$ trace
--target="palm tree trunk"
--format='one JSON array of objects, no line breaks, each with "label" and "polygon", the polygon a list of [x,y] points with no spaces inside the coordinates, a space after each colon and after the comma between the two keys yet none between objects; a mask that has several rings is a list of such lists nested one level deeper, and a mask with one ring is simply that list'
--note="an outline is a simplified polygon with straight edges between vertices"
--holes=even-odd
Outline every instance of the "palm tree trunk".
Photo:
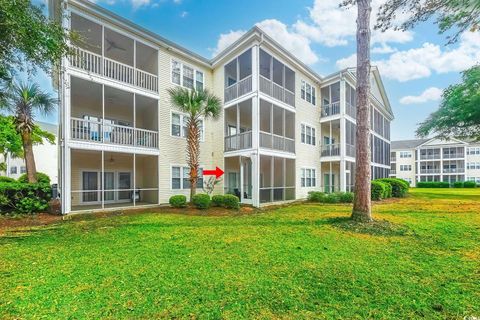
[{"label": "palm tree trunk", "polygon": [[200,137],[198,125],[196,119],[190,117],[187,124],[188,128],[187,143],[187,159],[190,170],[190,179],[189,177],[190,185],[190,201],[192,201],[193,197],[196,193],[196,187],[198,179],[199,162],[200,144]]},{"label": "palm tree trunk", "polygon": [[371,214],[371,180],[370,157],[369,116],[370,68],[370,24],[371,0],[357,0],[357,8],[358,12],[357,21],[357,68],[356,72],[357,82],[357,86],[356,90],[357,96],[357,118],[356,141],[356,167],[355,196],[351,219],[367,222],[373,221]]},{"label": "palm tree trunk", "polygon": [[30,183],[35,183],[37,182],[36,175],[36,168],[32,144],[31,133],[26,131],[25,131],[21,133],[21,134],[24,151],[24,157],[26,165],[27,175],[29,184]]}]

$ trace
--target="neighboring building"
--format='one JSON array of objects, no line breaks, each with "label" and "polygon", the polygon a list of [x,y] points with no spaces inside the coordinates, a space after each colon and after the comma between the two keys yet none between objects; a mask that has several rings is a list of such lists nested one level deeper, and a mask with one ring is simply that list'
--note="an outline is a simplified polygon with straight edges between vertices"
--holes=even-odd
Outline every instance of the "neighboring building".
[{"label": "neighboring building", "polygon": [[432,139],[404,140],[405,141],[392,141],[391,148],[391,165],[390,176],[404,179],[409,182],[411,186],[415,186],[417,181],[443,181],[452,183],[456,181],[475,181],[480,184],[480,142],[468,142],[457,139],[441,140],[434,138]]},{"label": "neighboring building", "polygon": [[[43,144],[41,145],[34,145],[33,150],[37,172],[38,171],[46,174],[50,177],[52,185],[58,183],[58,147],[57,142],[58,130],[58,126],[53,124],[41,122],[36,122],[37,125],[43,130],[54,134],[56,138],[56,143],[52,144],[44,139]],[[0,174],[11,178],[18,179],[22,174],[26,173],[26,168],[24,158],[12,158],[9,154],[5,162],[7,166],[6,172],[0,172]],[[3,161],[3,156],[0,157]]]},{"label": "neighboring building", "polygon": [[[89,1],[83,0],[51,0],[49,6],[51,17],[62,18],[63,25],[79,33],[84,41],[72,44],[76,54],[62,61],[62,71],[55,80],[61,100],[60,116],[61,130],[61,159],[60,182],[63,212],[121,207],[156,205],[167,202],[171,195],[182,193],[188,195],[189,181],[186,161],[185,116],[170,105],[166,89],[176,86],[199,89],[207,88],[220,97],[224,103],[220,119],[203,123],[200,161],[203,168],[223,167],[225,175],[218,189],[238,195],[243,203],[255,205],[305,198],[310,190],[349,191],[354,183],[355,141],[355,69],[346,69],[324,78],[314,72],[256,26],[212,60],[204,58],[132,23]],[[390,160],[390,125],[393,115],[378,70],[374,67],[371,76],[372,166],[373,178],[389,176]],[[203,179],[199,180],[198,187],[202,187]]]}]

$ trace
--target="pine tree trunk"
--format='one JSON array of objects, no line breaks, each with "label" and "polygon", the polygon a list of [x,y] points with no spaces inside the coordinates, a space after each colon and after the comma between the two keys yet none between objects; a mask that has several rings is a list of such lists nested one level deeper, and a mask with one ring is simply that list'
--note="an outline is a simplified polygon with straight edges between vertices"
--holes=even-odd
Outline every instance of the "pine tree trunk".
[{"label": "pine tree trunk", "polygon": [[356,72],[357,84],[356,88],[357,98],[357,115],[356,120],[357,124],[356,135],[356,167],[355,196],[351,219],[360,221],[369,222],[373,221],[371,214],[371,174],[370,161],[369,108],[370,76],[370,24],[371,0],[357,0],[357,8],[358,12],[357,21],[357,67]]},{"label": "pine tree trunk", "polygon": [[32,145],[31,134],[30,132],[22,132],[21,134],[24,151],[24,159],[26,164],[26,168],[28,180],[29,183],[35,183],[37,182],[36,173],[36,168]]},{"label": "pine tree trunk", "polygon": [[191,185],[190,186],[190,201],[192,201],[193,197],[196,193],[196,186],[198,179],[199,162],[200,144],[200,134],[197,121],[191,117],[189,118],[187,125],[188,129],[187,144],[187,159],[190,170],[190,176],[189,180]]}]

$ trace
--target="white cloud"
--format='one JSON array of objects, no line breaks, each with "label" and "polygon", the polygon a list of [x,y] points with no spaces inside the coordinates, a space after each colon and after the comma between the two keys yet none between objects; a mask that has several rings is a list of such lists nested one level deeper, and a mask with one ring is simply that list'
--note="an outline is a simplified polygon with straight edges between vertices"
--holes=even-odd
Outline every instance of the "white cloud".
[{"label": "white cloud", "polygon": [[172,1],[176,4],[181,4],[182,2],[182,0],[174,0]]},{"label": "white cloud", "polygon": [[374,47],[371,49],[371,53],[374,54],[387,54],[392,53],[397,51],[396,49],[389,46],[385,44],[382,44],[382,45]]},{"label": "white cloud", "polygon": [[310,40],[302,35],[293,31],[289,30],[285,24],[277,20],[273,19],[268,19],[256,24],[262,30],[280,44],[295,55],[299,59],[306,64],[310,65],[316,63],[319,59],[310,46]]},{"label": "white cloud", "polygon": [[[438,45],[430,43],[424,43],[421,47],[395,52],[386,59],[377,60],[372,62],[372,65],[377,65],[382,75],[387,78],[396,80],[402,82],[428,77],[433,73],[441,74],[451,72],[460,72],[480,62],[480,33],[466,31],[461,37],[457,48],[444,50]],[[336,62],[337,68],[342,68],[355,66],[356,60],[354,55],[341,59]]]},{"label": "white cloud", "polygon": [[212,56],[215,56],[221,52],[236,41],[237,40],[244,34],[247,32],[243,30],[238,30],[234,31],[232,30],[227,33],[223,34],[220,34],[219,38],[217,42],[217,46],[213,49],[211,49],[212,53]]},{"label": "white cloud", "polygon": [[188,16],[188,12],[187,11],[183,11],[182,13],[181,11],[180,17],[184,18]]},{"label": "white cloud", "polygon": [[[313,64],[319,61],[319,59],[310,46],[310,40],[307,38],[289,29],[287,25],[275,19],[267,19],[256,24],[259,28],[292,53],[303,62],[307,64]],[[213,49],[209,49],[212,51],[212,55],[215,56],[237,40],[247,32],[244,30],[232,30],[227,33],[221,34],[218,39],[216,47]]]},{"label": "white cloud", "polygon": [[441,99],[442,94],[442,90],[436,87],[430,87],[423,91],[420,95],[416,96],[406,96],[401,98],[400,101],[401,104],[415,104],[424,103],[430,101],[437,101]]},{"label": "white cloud", "polygon": [[357,60],[356,59],[356,54],[353,54],[345,58],[340,59],[336,61],[336,65],[338,69],[343,69],[351,67],[356,67]]},{"label": "white cloud", "polygon": [[[315,0],[313,7],[309,9],[309,15],[310,21],[298,20],[294,25],[295,31],[314,41],[330,47],[345,45],[351,40],[355,40],[356,30],[356,18],[357,14],[356,7],[340,7],[341,0]],[[373,29],[378,11],[380,6],[385,0],[372,0],[371,24],[372,28],[372,43],[384,44],[389,43],[405,43],[413,40],[413,33],[410,31],[404,31],[390,30],[383,32]],[[403,15],[398,20],[403,20]]]},{"label": "white cloud", "polygon": [[132,5],[134,10],[135,10],[143,6],[148,6],[150,4],[150,0],[131,0]]}]

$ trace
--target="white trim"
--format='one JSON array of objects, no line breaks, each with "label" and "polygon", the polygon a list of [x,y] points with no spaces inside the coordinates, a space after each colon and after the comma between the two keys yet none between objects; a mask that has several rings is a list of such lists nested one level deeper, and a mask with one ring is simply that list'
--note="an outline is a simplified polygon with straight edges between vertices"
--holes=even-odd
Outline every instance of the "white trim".
[{"label": "white trim", "polygon": [[[184,188],[183,185],[183,168],[188,168],[190,167],[186,164],[180,164],[176,163],[174,164],[170,164],[170,168],[169,173],[170,177],[169,182],[169,187],[170,191],[175,192],[183,192],[186,190],[190,190],[190,188]],[[173,167],[179,167],[180,169],[180,188],[178,189],[173,189],[172,186],[173,173],[172,171]],[[203,187],[205,183],[205,179],[202,173],[203,184],[202,188],[196,188],[198,191],[198,189],[202,189],[203,191]],[[199,164],[199,169],[203,170],[201,171],[203,172],[205,166],[201,164]]]},{"label": "white trim", "polygon": [[[170,122],[169,133],[170,137],[176,138],[178,139],[187,140],[185,139],[187,138],[182,135],[183,125],[183,119],[184,117],[188,117],[188,114],[171,108],[170,113]],[[172,133],[172,129],[173,121],[172,123],[173,115],[173,114],[177,114],[180,115],[180,136],[173,135]],[[202,127],[200,141],[201,143],[205,142],[206,127],[206,123],[204,117],[200,117],[199,120],[201,120],[203,124]]]},{"label": "white trim", "polygon": [[[183,83],[183,69],[185,65],[193,70],[193,87],[196,91],[196,81],[197,83],[196,75],[197,71],[203,74],[202,90],[206,88],[205,81],[205,71],[201,70],[189,63],[184,62],[184,60],[175,58],[176,57],[171,57],[170,60],[170,72],[169,74],[170,80],[169,80],[171,85],[184,88],[187,89],[192,90],[192,89],[184,86]],[[175,83],[172,81],[173,63],[174,61],[179,63],[180,65],[180,84]]]},{"label": "white trim", "polygon": [[[318,132],[317,127],[306,122],[301,122],[300,125],[300,143],[303,145],[311,146],[312,147],[316,147],[318,144],[317,134]],[[315,136],[311,135],[311,137],[315,138],[315,144],[307,143],[307,127],[310,127],[310,129],[314,129],[315,131]],[[305,126],[305,142],[302,142],[302,126]]]}]

